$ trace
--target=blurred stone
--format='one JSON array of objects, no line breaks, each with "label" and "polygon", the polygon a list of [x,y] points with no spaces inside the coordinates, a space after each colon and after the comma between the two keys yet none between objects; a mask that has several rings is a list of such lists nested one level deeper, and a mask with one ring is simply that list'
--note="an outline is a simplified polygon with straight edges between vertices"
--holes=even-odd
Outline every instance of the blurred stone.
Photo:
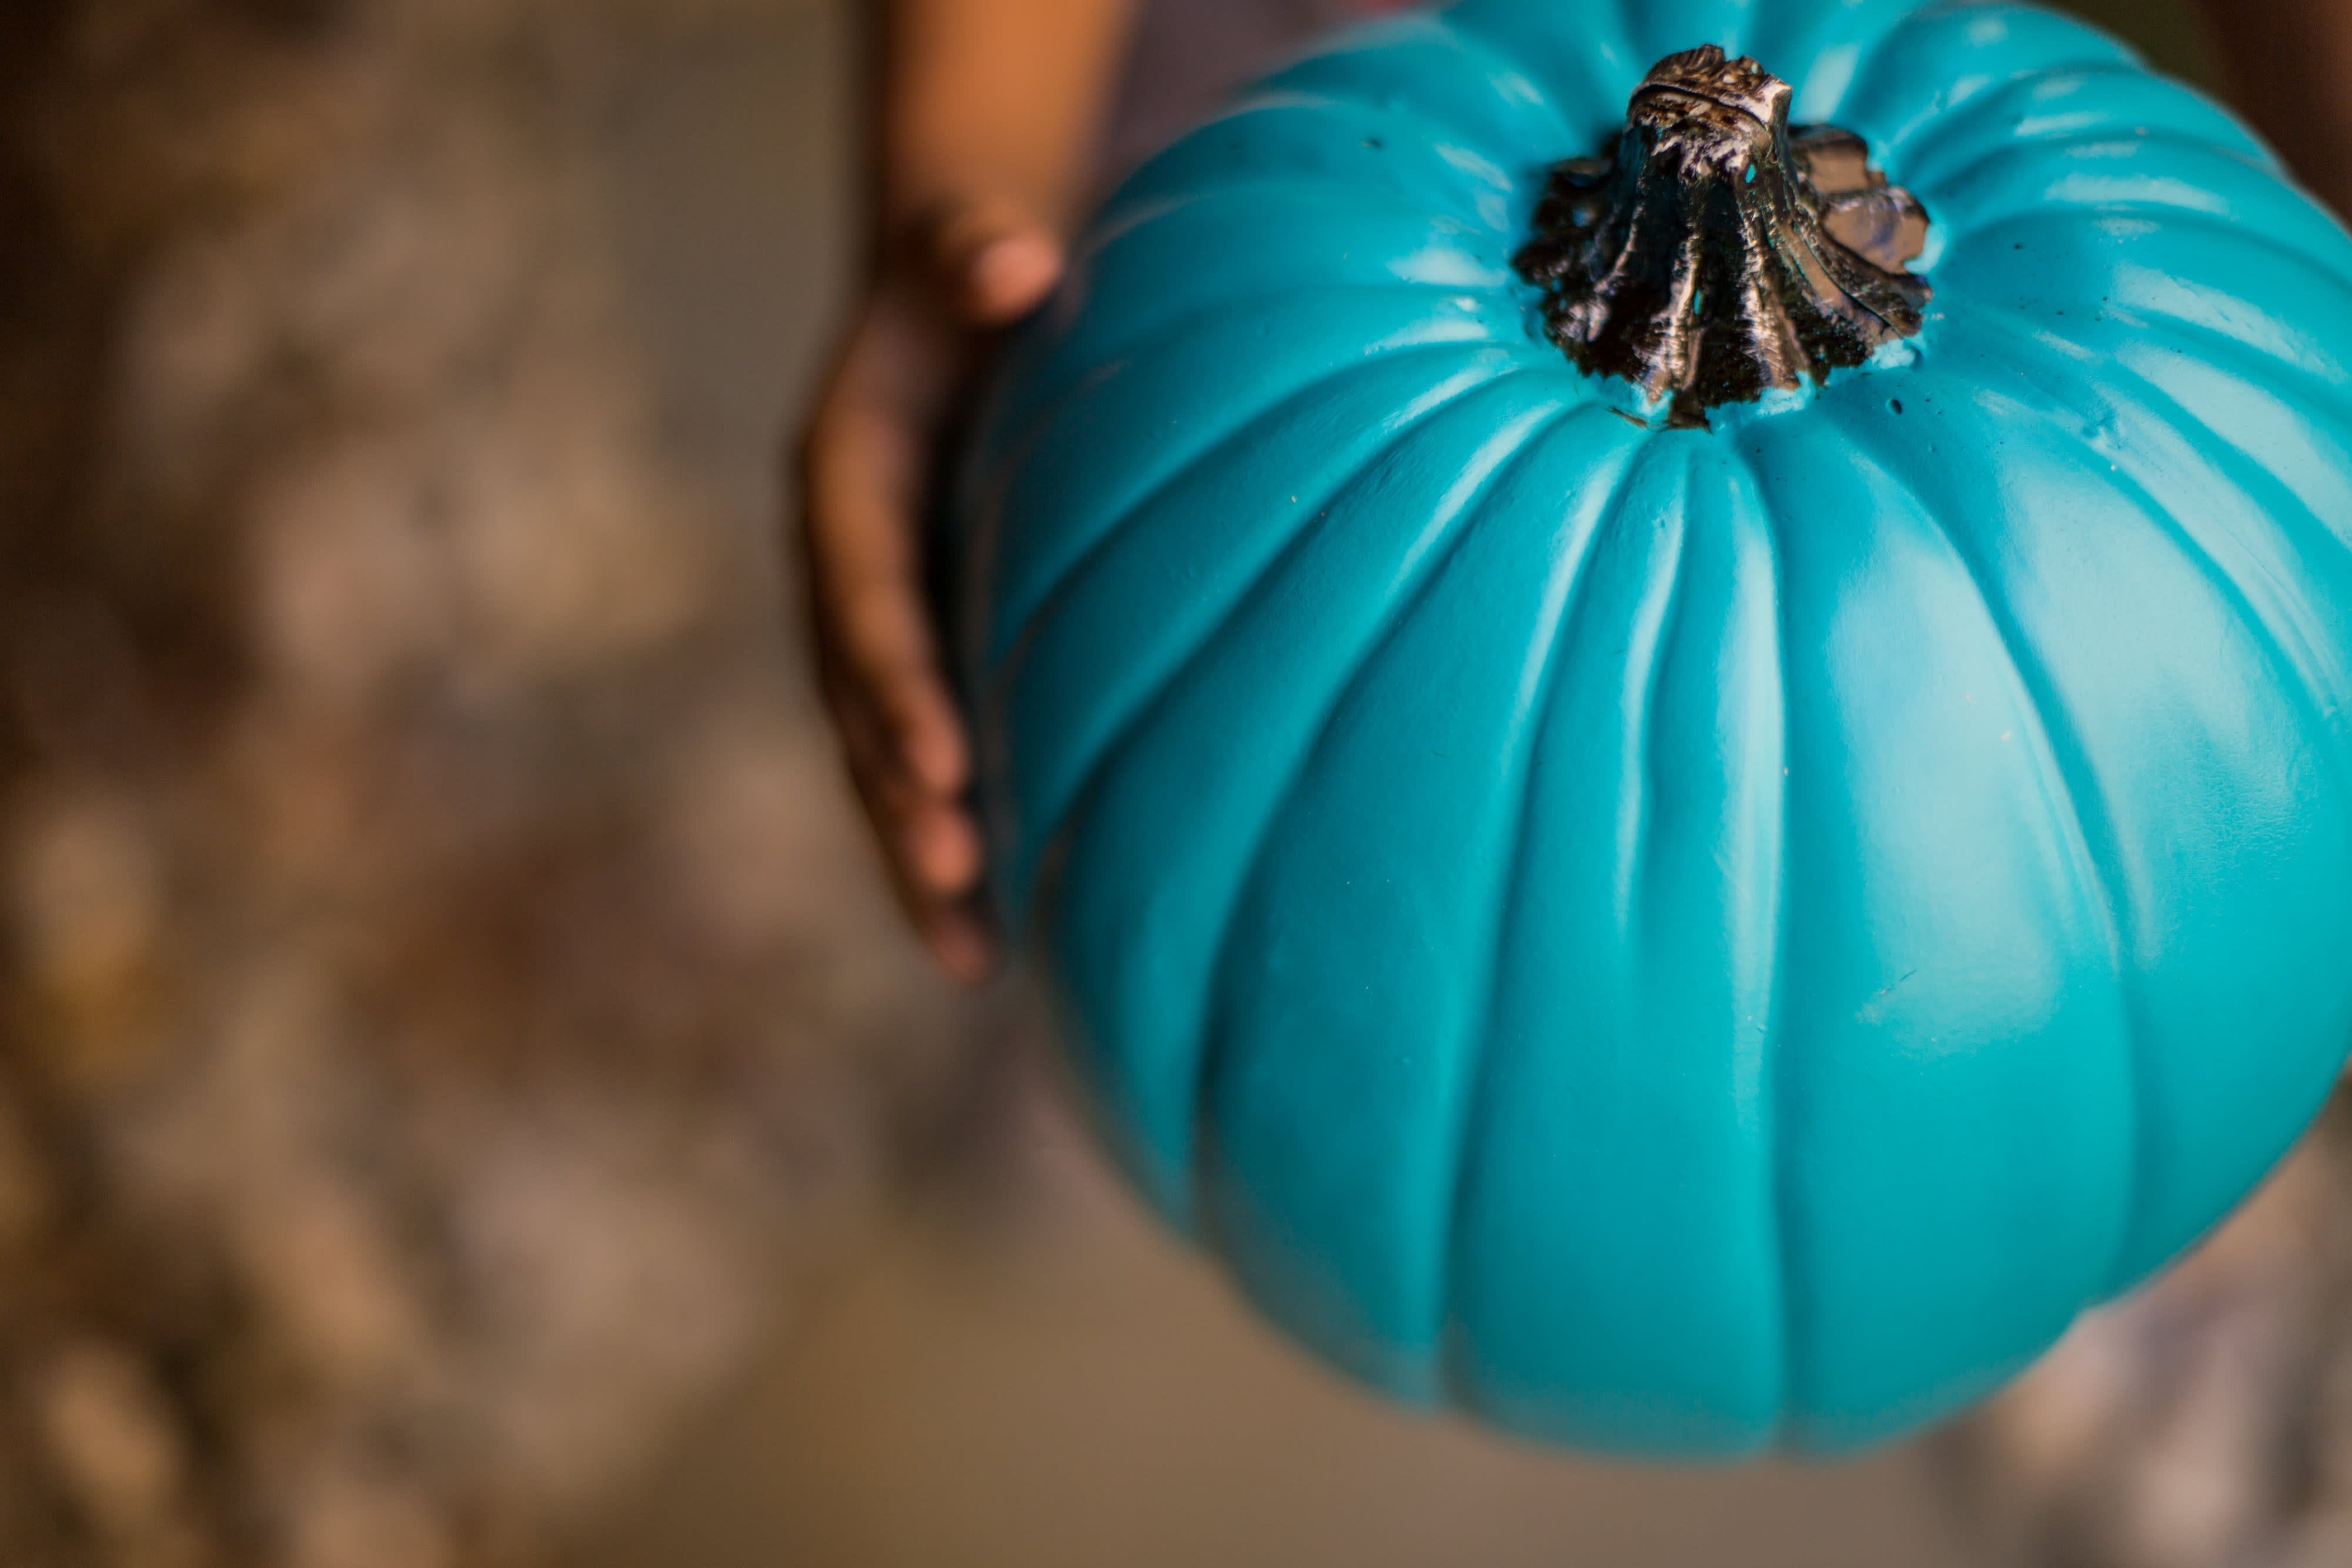
[{"label": "blurred stone", "polygon": [[2043,1361],[1942,1441],[1969,1501],[2002,1561],[2076,1568],[2290,1568],[2348,1562],[2344,1521],[2352,1508],[2352,1104],[2343,1094],[2252,1200],[2178,1265],[2126,1299],[2085,1316]]},{"label": "blurred stone", "polygon": [[0,1562],[447,1568],[521,1564],[647,1460],[682,1414],[725,1385],[889,1182],[899,1135],[950,1075],[954,1008],[897,927],[865,853],[803,674],[782,632],[771,500],[714,484],[670,424],[619,277],[601,141],[650,47],[750,25],[803,0],[25,0],[0,17],[0,1015],[26,1044],[0,1071]]},{"label": "blurred stone", "polygon": [[285,1552],[286,1560],[303,1568],[453,1568],[462,1558],[437,1499],[392,1479],[372,1476],[360,1467],[321,1462],[313,1476],[291,1490],[291,1515]]},{"label": "blurred stone", "polygon": [[16,937],[25,980],[40,1019],[35,1030],[56,1072],[90,1087],[120,1085],[148,1066],[160,1048],[164,888],[152,828],[129,800],[93,789],[79,797],[65,796],[19,812],[12,886]]},{"label": "blurred stone", "polygon": [[184,1444],[163,1394],[127,1351],[90,1341],[68,1343],[49,1356],[43,1369],[38,1404],[47,1450],[71,1499],[104,1539],[129,1543],[163,1533],[185,1479]]}]

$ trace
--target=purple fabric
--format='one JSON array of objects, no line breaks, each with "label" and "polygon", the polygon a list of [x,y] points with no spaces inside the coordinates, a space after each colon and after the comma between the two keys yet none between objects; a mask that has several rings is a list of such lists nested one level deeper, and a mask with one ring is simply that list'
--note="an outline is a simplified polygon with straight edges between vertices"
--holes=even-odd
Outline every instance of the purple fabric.
[{"label": "purple fabric", "polygon": [[1105,152],[1103,172],[1106,186],[1216,106],[1231,90],[1324,30],[1394,5],[1381,0],[1144,0]]}]

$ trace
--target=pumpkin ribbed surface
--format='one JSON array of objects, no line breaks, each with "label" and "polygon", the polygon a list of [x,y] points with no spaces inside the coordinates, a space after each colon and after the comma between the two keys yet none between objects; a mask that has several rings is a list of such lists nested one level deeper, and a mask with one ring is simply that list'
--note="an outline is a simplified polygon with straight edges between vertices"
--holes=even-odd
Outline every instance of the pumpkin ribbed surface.
[{"label": "pumpkin ribbed surface", "polygon": [[[980,729],[1000,901],[1066,1005],[1077,1069],[1109,1141],[1162,1212],[1221,1255],[1269,1315],[1360,1378],[1542,1437],[1654,1454],[1845,1448],[1913,1427],[1980,1394],[2210,1226],[2280,1155],[2326,1094],[2352,1032],[2352,248],[2231,118],[2084,26],[2028,7],[1789,0],[1478,1],[1375,24],[1272,77],[1129,178],[1087,230],[1066,290],[1016,342],[980,419],[958,507],[965,677]],[[1713,411],[1712,429],[1664,429],[1627,383],[1582,375],[1544,335],[1537,292],[1512,269],[1550,164],[1604,146],[1654,62],[1712,42],[1792,83],[1795,118],[1848,128],[1931,218],[1922,330],[1813,389]]]}]

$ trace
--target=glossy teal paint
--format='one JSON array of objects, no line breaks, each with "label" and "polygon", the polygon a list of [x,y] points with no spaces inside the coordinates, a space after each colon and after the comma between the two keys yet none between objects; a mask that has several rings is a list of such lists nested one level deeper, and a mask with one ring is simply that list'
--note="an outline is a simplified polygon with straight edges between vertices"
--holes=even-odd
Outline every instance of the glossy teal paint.
[{"label": "glossy teal paint", "polygon": [[[1551,1440],[1674,1457],[1850,1448],[1911,1428],[1979,1396],[2214,1223],[2280,1155],[2326,1095],[2352,1032],[2352,246],[2234,120],[2084,27],[2029,7],[1790,0],[1478,0],[1354,32],[1268,80],[1132,177],[1088,229],[1070,286],[1014,347],[978,431],[958,518],[970,609],[961,628],[1003,904],[1066,1004],[1078,1068],[1108,1138],[1168,1218],[1220,1253],[1268,1314],[1361,1379]],[[1597,150],[1653,61],[1708,41],[1795,83],[1798,119],[1847,126],[1932,214],[1930,320],[1919,339],[1820,390],[1717,413],[1712,432],[1651,429],[1628,386],[1584,380],[1544,340],[1510,263],[1549,162]]]}]

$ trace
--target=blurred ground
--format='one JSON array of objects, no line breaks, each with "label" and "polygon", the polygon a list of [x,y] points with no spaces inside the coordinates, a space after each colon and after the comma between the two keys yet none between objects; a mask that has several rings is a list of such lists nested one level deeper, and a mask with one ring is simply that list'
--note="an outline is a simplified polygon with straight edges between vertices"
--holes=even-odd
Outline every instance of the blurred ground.
[{"label": "blurred ground", "polygon": [[1404,1416],[1340,1385],[1256,1324],[1211,1271],[1166,1240],[1104,1175],[1032,1071],[1008,1064],[982,1130],[936,1170],[922,1197],[876,1239],[802,1331],[781,1336],[764,1367],[677,1449],[647,1490],[603,1527],[579,1568],[820,1563],[852,1568],[1289,1567],[1329,1563],[1370,1567],[1685,1568],[1700,1563],[1770,1568],[1964,1568],[1928,1458],[1915,1447],[1844,1468],[1776,1466],[1704,1473],[1608,1466],[1503,1443],[1458,1425]]},{"label": "blurred ground", "polygon": [[[828,12],[727,0],[25,0],[0,17],[0,984],[10,1045],[0,1071],[0,1562],[423,1568],[539,1561],[546,1532],[650,1461],[675,1420],[733,1376],[891,1182],[890,1160],[959,1071],[954,1011],[889,918],[782,624],[774,509],[764,455],[824,303],[720,263],[631,295],[611,198],[635,104],[691,114],[698,88],[662,95],[638,64],[763,26],[767,62],[820,59]],[[804,206],[839,120],[803,91],[776,141],[763,245],[684,213],[726,257],[783,270],[838,236]],[[650,366],[639,306],[684,299],[711,276],[770,337],[649,335],[682,356]],[[688,179],[679,188],[731,206],[730,186]],[[730,157],[752,136],[685,146]]]}]

